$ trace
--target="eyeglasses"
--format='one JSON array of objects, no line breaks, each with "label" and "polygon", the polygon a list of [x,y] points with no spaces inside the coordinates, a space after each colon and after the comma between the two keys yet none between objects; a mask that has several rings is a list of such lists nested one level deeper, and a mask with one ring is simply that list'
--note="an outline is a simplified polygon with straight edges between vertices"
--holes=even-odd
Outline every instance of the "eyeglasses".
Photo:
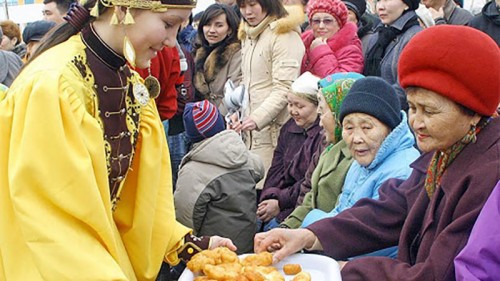
[{"label": "eyeglasses", "polygon": [[312,25],[318,26],[322,23],[326,26],[332,26],[334,24],[335,20],[335,19],[330,18],[327,18],[323,19],[312,19],[311,21]]}]

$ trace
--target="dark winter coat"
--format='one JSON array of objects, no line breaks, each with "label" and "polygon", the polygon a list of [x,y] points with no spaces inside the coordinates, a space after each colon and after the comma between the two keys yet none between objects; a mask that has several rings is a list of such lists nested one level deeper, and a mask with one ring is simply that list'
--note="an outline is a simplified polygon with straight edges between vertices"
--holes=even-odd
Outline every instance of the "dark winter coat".
[{"label": "dark winter coat", "polygon": [[269,199],[277,199],[279,203],[280,211],[277,217],[278,222],[282,221],[294,210],[300,191],[300,187],[305,178],[306,171],[311,161],[323,138],[320,132],[319,117],[312,126],[306,131],[298,126],[292,118],[282,127],[278,141],[278,145],[274,153],[272,164],[268,172],[267,176],[261,196],[261,201]]},{"label": "dark winter coat", "polygon": [[380,200],[362,199],[350,209],[346,210],[335,217],[319,221],[308,227],[318,238],[326,254],[336,259],[342,259],[397,245],[399,250],[397,259],[382,257],[367,257],[350,261],[342,270],[342,280],[401,280],[455,280],[454,264],[453,260],[466,244],[475,221],[488,197],[500,178],[500,118],[492,120],[477,136],[477,141],[467,145],[449,166],[442,177],[440,186],[430,200],[424,187],[427,169],[433,153],[424,154],[411,165],[413,172],[406,181],[392,179],[385,182],[379,190]]},{"label": "dark winter coat", "polygon": [[472,27],[480,30],[484,32],[494,39],[498,46],[500,47],[500,13],[496,5],[495,1],[487,3],[483,8],[481,14],[477,15],[470,21],[468,25]]}]

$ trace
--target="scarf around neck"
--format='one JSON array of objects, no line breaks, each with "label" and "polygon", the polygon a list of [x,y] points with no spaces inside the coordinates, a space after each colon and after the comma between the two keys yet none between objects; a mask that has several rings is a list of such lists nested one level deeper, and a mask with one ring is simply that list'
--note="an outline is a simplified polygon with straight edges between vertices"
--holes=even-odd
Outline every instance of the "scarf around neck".
[{"label": "scarf around neck", "polygon": [[244,26],[246,34],[247,34],[250,39],[254,39],[256,38],[267,28],[268,24],[277,19],[273,16],[268,16],[262,20],[257,26],[250,26],[246,21]]},{"label": "scarf around neck", "polygon": [[424,185],[426,191],[429,198],[433,198],[432,197],[435,191],[440,185],[442,177],[447,168],[467,145],[472,142],[473,144],[476,140],[476,136],[491,120],[491,118],[483,118],[477,125],[472,127],[466,135],[460,140],[454,144],[450,147],[444,150],[437,150],[434,154],[427,170],[427,173]]},{"label": "scarf around neck", "polygon": [[392,26],[384,25],[378,28],[378,37],[377,41],[373,47],[369,50],[366,56],[365,66],[363,75],[368,76],[381,76],[381,62],[384,56],[387,47],[398,35],[403,34],[407,30],[413,26],[419,24],[417,15],[415,14],[409,19],[401,30],[398,29]]}]

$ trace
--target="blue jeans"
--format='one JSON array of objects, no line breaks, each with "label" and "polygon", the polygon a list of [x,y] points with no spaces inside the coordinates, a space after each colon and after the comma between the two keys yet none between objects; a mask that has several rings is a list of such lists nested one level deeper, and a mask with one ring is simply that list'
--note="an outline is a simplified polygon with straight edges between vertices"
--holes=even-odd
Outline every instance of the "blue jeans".
[{"label": "blue jeans", "polygon": [[162,122],[164,129],[166,137],[167,135],[167,141],[168,139],[169,124],[169,120],[163,120]]},{"label": "blue jeans", "polygon": [[190,143],[186,133],[182,131],[182,133],[176,135],[168,136],[167,138],[169,146],[172,171],[173,188],[175,190],[179,167],[183,157],[188,153]]},{"label": "blue jeans", "polygon": [[274,228],[275,228],[279,227],[280,223],[278,222],[276,218],[274,218],[267,222],[264,222],[258,219],[257,222],[257,232],[266,232]]},{"label": "blue jeans", "polygon": [[353,257],[352,257],[347,260],[353,260],[362,257],[366,257],[377,256],[388,257],[393,259],[397,258],[398,248],[397,246],[392,246],[394,247],[391,247],[380,250],[366,254]]}]

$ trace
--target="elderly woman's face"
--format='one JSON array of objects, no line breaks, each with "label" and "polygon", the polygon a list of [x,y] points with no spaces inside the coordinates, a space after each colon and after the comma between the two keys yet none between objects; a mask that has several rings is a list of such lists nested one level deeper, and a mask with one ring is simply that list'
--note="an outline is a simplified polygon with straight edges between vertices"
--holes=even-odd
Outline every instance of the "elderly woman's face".
[{"label": "elderly woman's face", "polygon": [[465,114],[461,108],[454,102],[434,92],[420,88],[412,88],[407,91],[407,98],[409,106],[409,123],[415,134],[418,146],[423,152],[427,152],[435,150],[440,150],[448,148],[465,136],[473,124],[475,124],[479,121],[480,117],[476,115],[472,116]]},{"label": "elderly woman's face", "polygon": [[333,35],[337,33],[340,27],[337,21],[333,15],[326,13],[318,12],[313,15],[311,19],[311,24],[313,32],[314,37],[316,38],[320,37],[326,39],[333,37]]},{"label": "elderly woman's face", "polygon": [[335,118],[326,101],[324,96],[320,92],[317,96],[319,103],[317,108],[317,112],[320,116],[320,120],[319,125],[324,129],[324,133],[325,137],[327,143],[334,143],[338,140],[335,140],[335,135],[336,123]]},{"label": "elderly woman's face", "polygon": [[290,115],[298,126],[304,129],[308,129],[316,120],[318,116],[317,111],[317,106],[313,103],[303,98],[291,93],[287,93],[287,98],[288,104],[287,108]]},{"label": "elderly woman's face", "polygon": [[390,132],[390,128],[373,116],[362,113],[352,113],[344,117],[342,124],[343,127],[342,136],[349,148],[351,154],[356,161],[362,166],[369,166],[374,159],[381,145]]}]

